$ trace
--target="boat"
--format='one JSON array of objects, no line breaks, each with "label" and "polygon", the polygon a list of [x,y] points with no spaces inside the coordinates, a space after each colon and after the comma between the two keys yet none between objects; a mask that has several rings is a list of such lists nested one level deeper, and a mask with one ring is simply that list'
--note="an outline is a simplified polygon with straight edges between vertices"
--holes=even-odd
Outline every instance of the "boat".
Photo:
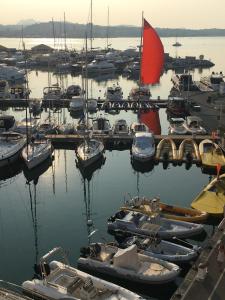
[{"label": "boat", "polygon": [[199,151],[202,163],[203,168],[210,169],[214,169],[218,166],[216,165],[220,165],[223,170],[225,167],[225,157],[223,152],[219,145],[212,141],[213,140],[206,139],[199,143]]},{"label": "boat", "polygon": [[224,212],[225,200],[225,174],[221,174],[217,179],[217,177],[212,180],[197,196],[193,201],[190,206],[195,209],[202,210],[203,210],[212,216],[219,217],[223,216]]},{"label": "boat", "polygon": [[123,99],[123,95],[122,88],[117,84],[118,85],[113,84],[113,86],[107,87],[107,89],[105,95],[107,101],[122,101]]},{"label": "boat", "polygon": [[153,159],[153,157],[155,154],[155,143],[154,136],[152,133],[146,132],[137,132],[139,133],[135,133],[133,140],[131,152],[132,156],[132,159],[144,162],[148,161]]},{"label": "boat", "polygon": [[9,86],[7,81],[5,80],[0,80],[0,99],[8,99],[9,97]]},{"label": "boat", "polygon": [[180,268],[175,264],[146,255],[142,253],[138,253],[136,244],[130,246],[125,249],[121,249],[115,245],[99,243],[93,243],[86,248],[82,248],[81,256],[78,260],[78,267],[82,269],[89,270],[103,274],[106,274],[118,278],[132,281],[136,283],[151,284],[162,284],[174,281],[179,274]]},{"label": "boat", "polygon": [[83,142],[78,146],[76,153],[78,159],[84,167],[86,167],[93,163],[99,159],[100,159],[103,154],[104,150],[104,145],[101,141],[94,139],[85,138]]},{"label": "boat", "polygon": [[[23,293],[15,290],[19,288],[21,288],[20,287],[14,284],[0,280],[0,283],[4,286],[2,287],[0,287],[0,299],[3,300],[30,300],[32,299],[22,294]],[[6,285],[7,287],[6,289],[5,287]]]},{"label": "boat", "polygon": [[186,135],[188,132],[184,124],[185,122],[186,121],[182,118],[170,118],[169,132],[168,133],[172,135]]},{"label": "boat", "polygon": [[36,118],[29,117],[26,121],[26,118],[22,119],[21,121],[17,121],[16,124],[15,131],[20,133],[22,134],[26,134],[28,130],[29,135],[30,134],[32,134],[36,132],[37,130],[38,125],[39,127],[39,123]]},{"label": "boat", "polygon": [[213,90],[214,91],[218,91],[220,90],[220,86],[221,84],[225,84],[224,79],[223,73],[222,72],[218,73],[212,72],[211,75],[204,77],[200,78],[200,82],[208,88]]},{"label": "boat", "polygon": [[196,83],[194,82],[191,74],[189,73],[185,73],[181,74],[174,74],[171,79],[173,86],[176,90],[180,92],[183,92],[188,91],[186,92],[193,91],[198,91],[200,90]]},{"label": "boat", "polygon": [[151,94],[149,88],[146,86],[140,86],[138,87],[132,88],[132,89],[129,94],[129,99],[132,101],[149,101],[151,96]]},{"label": "boat", "polygon": [[202,119],[200,117],[194,116],[187,116],[186,121],[184,124],[184,125],[187,130],[188,134],[190,134],[195,135],[193,134],[199,135],[203,135],[207,134],[207,132],[205,128],[201,125],[202,123]]},{"label": "boat", "polygon": [[11,82],[20,81],[18,80],[24,81],[25,79],[25,71],[17,68],[18,67],[12,66],[8,66],[5,64],[0,64],[0,80],[6,80]]},{"label": "boat", "polygon": [[[127,237],[129,238],[120,239],[119,247],[126,248],[134,244],[137,245],[138,252],[148,256],[167,261],[177,264],[182,264],[189,263],[196,259],[199,254],[201,250],[201,247],[194,245],[182,240],[173,239],[173,242],[164,240],[157,238],[152,237],[148,238],[139,236]],[[180,242],[181,244],[177,244]]]},{"label": "boat", "polygon": [[197,210],[195,209],[180,207],[163,203],[161,202],[159,198],[155,198],[151,199],[146,197],[135,197],[130,200],[125,202],[124,206],[120,209],[124,210],[141,212],[150,216],[156,213],[157,212],[158,213],[164,218],[175,220],[178,220],[188,222],[204,222],[208,218],[208,214],[206,212]]},{"label": "boat", "polygon": [[177,161],[177,148],[175,142],[170,138],[165,138],[161,140],[157,146],[156,151],[155,160],[158,161],[173,161],[173,162]]},{"label": "boat", "polygon": [[0,167],[8,166],[10,164],[16,161],[19,157],[23,147],[24,147],[26,142],[26,138],[22,135],[18,133],[14,132],[2,132],[4,133],[0,133]]},{"label": "boat", "polygon": [[[141,300],[142,298],[136,294],[124,288],[81,271],[70,266],[65,252],[60,248],[55,248],[41,258],[39,267],[42,271],[42,275],[40,279],[36,279],[28,280],[22,283],[23,290],[30,295],[42,298],[59,300],[61,299],[82,300],[86,299],[101,300]],[[55,260],[47,264],[47,262],[55,253],[61,253],[64,260],[63,263]]]},{"label": "boat", "polygon": [[175,43],[171,46],[178,47],[182,46],[182,44],[177,41],[177,35],[175,41]]},{"label": "boat", "polygon": [[15,120],[14,116],[10,115],[0,115],[0,132],[9,131],[13,131],[15,128]]},{"label": "boat", "polygon": [[57,100],[61,100],[63,98],[63,94],[61,88],[57,85],[53,85],[55,86],[49,86],[44,88],[43,91],[43,100],[54,100],[52,101]]},{"label": "boat", "polygon": [[69,104],[69,110],[72,114],[74,112],[83,111],[84,109],[85,103],[85,99],[81,96],[73,96]]},{"label": "boat", "polygon": [[168,98],[167,109],[167,113],[172,116],[177,117],[183,117],[187,115],[189,111],[188,104],[188,103],[187,99],[180,97],[175,97],[169,96]]},{"label": "boat", "polygon": [[72,98],[74,96],[80,96],[82,92],[82,90],[80,86],[81,85],[70,85],[66,90],[66,94],[68,98]]},{"label": "boat", "polygon": [[149,128],[143,123],[141,122],[133,122],[130,127],[130,132],[134,134],[135,134],[139,132],[149,132]]},{"label": "boat", "polygon": [[90,74],[95,74],[114,73],[116,70],[116,68],[113,63],[111,63],[106,60],[105,60],[104,56],[100,55],[96,55],[95,61],[94,59],[90,64],[87,64],[87,66],[83,66],[83,70],[86,70],[87,68],[87,73]]},{"label": "boat", "polygon": [[22,157],[26,165],[29,170],[34,168],[42,163],[50,157],[53,151],[53,148],[50,140],[36,140],[38,139],[35,140],[30,142],[22,151]]},{"label": "boat", "polygon": [[122,119],[117,119],[119,120],[116,120],[113,126],[113,130],[112,128],[114,134],[124,135],[128,135],[129,133],[129,128],[127,124],[126,120]]},{"label": "boat", "polygon": [[109,134],[110,131],[111,133],[111,127],[109,121],[109,120],[104,117],[98,117],[94,119],[93,118],[92,127],[92,132],[95,134]]},{"label": "boat", "polygon": [[168,219],[161,217],[159,213],[155,213],[150,216],[139,212],[126,210],[121,210],[113,216],[108,219],[108,228],[109,232],[119,232],[130,235],[141,234],[139,235],[148,236],[156,235],[163,239],[170,239],[174,237],[181,238],[185,238],[193,236],[198,235],[203,232],[204,228],[203,225],[194,223],[175,220]]},{"label": "boat", "polygon": [[87,104],[87,108],[90,113],[92,113],[96,112],[98,108],[98,104],[96,100],[94,99],[88,99]]},{"label": "boat", "polygon": [[198,146],[194,139],[187,138],[189,139],[184,139],[181,143],[179,147],[178,152],[177,160],[181,162],[189,162],[200,163],[201,161],[201,159]]}]

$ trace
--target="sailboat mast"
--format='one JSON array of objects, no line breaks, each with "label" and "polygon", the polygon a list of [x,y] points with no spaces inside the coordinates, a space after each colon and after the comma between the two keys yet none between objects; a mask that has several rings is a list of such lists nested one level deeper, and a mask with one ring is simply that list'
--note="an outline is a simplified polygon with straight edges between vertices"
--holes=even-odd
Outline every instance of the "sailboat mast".
[{"label": "sailboat mast", "polygon": [[92,46],[93,38],[93,5],[92,0],[91,1],[90,16],[90,47],[92,52],[93,44]]},{"label": "sailboat mast", "polygon": [[107,26],[106,41],[106,48],[108,51],[109,41],[109,6],[108,6],[107,21]]},{"label": "sailboat mast", "polygon": [[54,20],[52,17],[52,27],[53,33],[54,45],[54,50],[55,48],[55,44],[56,46],[55,39],[56,41],[55,34],[55,27]]},{"label": "sailboat mast", "polygon": [[140,45],[139,49],[140,65],[139,81],[139,88],[141,85],[141,71],[142,71],[141,69],[142,55],[143,39],[144,22],[144,13],[142,10],[142,18],[141,33]]},{"label": "sailboat mast", "polygon": [[66,22],[65,11],[64,14],[64,48],[65,52],[67,50],[66,37],[67,39],[66,34]]},{"label": "sailboat mast", "polygon": [[86,34],[85,45],[85,108],[86,128],[88,128],[88,73],[87,66],[88,62],[87,55],[87,36]]}]

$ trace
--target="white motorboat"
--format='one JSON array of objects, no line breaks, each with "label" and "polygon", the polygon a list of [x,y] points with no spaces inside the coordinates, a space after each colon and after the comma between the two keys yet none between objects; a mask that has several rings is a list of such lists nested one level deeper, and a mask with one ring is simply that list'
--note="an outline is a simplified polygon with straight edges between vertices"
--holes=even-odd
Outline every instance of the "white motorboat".
[{"label": "white motorboat", "polygon": [[72,98],[74,96],[80,96],[82,92],[82,90],[80,86],[81,85],[72,85],[68,86],[68,87],[66,91],[66,94],[68,98]]},{"label": "white motorboat", "polygon": [[149,130],[147,126],[143,123],[139,122],[133,122],[130,127],[130,129],[131,133],[136,134],[134,133],[143,132],[149,132]]},{"label": "white motorboat", "polygon": [[151,96],[151,94],[149,88],[145,86],[139,86],[141,87],[132,88],[132,89],[129,94],[129,96],[130,100],[135,101],[149,101]]},{"label": "white motorboat", "polygon": [[32,140],[22,151],[22,157],[28,169],[32,169],[39,165],[51,156],[53,149],[51,142],[52,141],[46,140],[36,140],[32,142]]},{"label": "white motorboat", "polygon": [[113,216],[108,219],[108,230],[114,232],[121,232],[125,234],[131,234],[133,235],[138,234],[146,236],[155,236],[157,233],[157,236],[163,239],[170,239],[174,237],[181,238],[185,238],[200,234],[204,231],[203,225],[194,223],[175,220],[166,219],[161,217],[160,214],[156,213],[150,216],[143,214],[139,212],[129,211],[124,210],[118,212]]},{"label": "white motorboat", "polygon": [[[142,298],[136,294],[124,288],[81,271],[70,266],[65,253],[59,248],[55,248],[40,259],[40,268],[42,271],[44,276],[39,279],[34,279],[23,282],[22,286],[25,292],[30,294],[33,296],[44,297],[48,299],[53,299],[58,300],[62,299],[79,300],[91,299],[94,300],[141,300]],[[60,251],[61,251],[64,259],[63,263],[56,261],[50,261],[49,265],[45,262],[52,257],[52,255]]]},{"label": "white motorboat", "polygon": [[133,159],[144,162],[147,161],[152,160],[153,157],[155,153],[155,144],[154,137],[152,133],[144,132],[138,132],[140,133],[136,133],[134,137],[131,151]]},{"label": "white motorboat", "polygon": [[188,135],[189,134],[193,134],[204,135],[208,132],[206,130],[202,125],[201,127],[202,121],[202,119],[196,116],[188,116],[186,119],[186,123],[185,121],[184,126],[187,130]]},{"label": "white motorboat", "polygon": [[100,55],[97,55],[95,60],[94,60],[89,64],[86,65],[88,66],[83,66],[84,71],[87,67],[87,70],[88,74],[95,73],[93,74],[104,73],[111,73],[115,72],[116,68],[113,64],[104,59],[104,56]]},{"label": "white motorboat", "polygon": [[20,80],[24,80],[25,78],[25,71],[17,68],[17,67],[12,66],[8,66],[5,64],[0,64],[0,80],[5,80],[15,82],[13,81]]},{"label": "white motorboat", "polygon": [[73,96],[70,102],[69,107],[69,111],[72,112],[78,112],[84,110],[85,103],[85,99],[81,96]]},{"label": "white motorboat", "polygon": [[9,97],[9,86],[7,81],[5,80],[0,80],[0,99],[8,99]]},{"label": "white motorboat", "polygon": [[115,85],[109,87],[108,86],[105,94],[106,100],[111,101],[121,101],[123,99],[123,95],[122,88],[118,85],[113,84]]},{"label": "white motorboat", "polygon": [[26,142],[26,138],[22,135],[18,133],[12,132],[4,132],[0,134],[0,167],[3,167],[9,165],[9,164],[14,162],[19,158],[21,151],[24,146]]},{"label": "white motorboat", "polygon": [[127,124],[126,120],[122,119],[117,119],[119,120],[116,120],[112,130],[113,130],[113,133],[116,134],[128,135],[129,133],[129,128]]},{"label": "white motorboat", "polygon": [[176,135],[183,135],[188,134],[188,131],[186,127],[185,126],[185,120],[182,118],[171,118],[170,121],[169,130],[169,134]]},{"label": "white motorboat", "polygon": [[63,98],[63,94],[61,88],[57,85],[55,86],[49,86],[44,88],[43,91],[43,99],[46,100],[59,100]]},{"label": "white motorboat", "polygon": [[116,245],[97,243],[96,244],[92,244],[87,248],[82,248],[82,252],[81,256],[78,260],[78,266],[85,269],[95,271],[99,273],[106,274],[126,280],[135,281],[133,282],[148,284],[159,284],[171,282],[177,277],[180,271],[179,267],[172,263],[137,252],[137,245],[132,245],[125,249],[118,248]]},{"label": "white motorboat", "polygon": [[107,134],[111,131],[111,127],[108,119],[107,119],[103,117],[99,117],[95,119],[93,119],[92,128],[92,132],[96,134]]},{"label": "white motorboat", "polygon": [[[134,244],[136,244],[139,252],[148,256],[172,262],[178,264],[188,263],[196,259],[199,254],[201,249],[199,246],[193,245],[185,241],[174,239],[173,238],[173,242],[159,239],[161,238],[149,238],[133,236],[126,238],[121,242],[119,244],[122,248],[126,248]],[[177,241],[179,243],[174,243]]]},{"label": "white motorboat", "polygon": [[212,72],[212,74],[211,75],[206,77],[202,77],[200,80],[201,83],[205,85],[209,88],[215,91],[219,91],[220,90],[220,86],[221,84],[225,84],[224,79],[223,73],[222,72],[218,73]]},{"label": "white motorboat", "polygon": [[83,166],[86,167],[98,160],[103,154],[104,149],[104,145],[101,141],[94,139],[90,139],[88,138],[84,140],[84,142],[80,145],[79,145],[76,152],[77,156],[77,157]]}]

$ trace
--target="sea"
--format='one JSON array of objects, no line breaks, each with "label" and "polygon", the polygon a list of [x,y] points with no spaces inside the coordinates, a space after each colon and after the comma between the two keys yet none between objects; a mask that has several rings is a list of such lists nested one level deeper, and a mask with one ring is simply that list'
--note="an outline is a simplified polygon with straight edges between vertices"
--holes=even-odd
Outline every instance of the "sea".
[{"label": "sea", "polygon": [[[188,167],[184,165],[178,166],[170,165],[166,168],[161,164],[145,169],[137,168],[131,164],[130,150],[106,150],[103,159],[86,174],[77,167],[75,147],[70,149],[54,149],[54,161],[47,161],[39,168],[33,172],[28,172],[21,161],[5,170],[0,170],[0,279],[20,285],[23,281],[34,278],[34,264],[38,263],[40,257],[56,246],[61,246],[66,250],[71,265],[76,266],[81,247],[86,246],[91,242],[104,241],[113,241],[114,237],[107,233],[107,219],[117,211],[127,198],[138,195],[151,197],[159,196],[162,202],[187,207],[209,181],[212,176],[202,173],[201,168],[194,165]],[[194,80],[199,80],[201,76],[207,76],[213,71],[218,72],[225,71],[225,62],[223,54],[225,50],[225,39],[221,37],[189,37],[178,39],[182,46],[178,48],[173,47],[174,38],[162,38],[165,51],[173,57],[196,56],[204,55],[205,59],[209,59],[216,65],[210,69],[196,69],[191,71]],[[63,75],[59,76],[48,71],[32,70],[28,72],[31,98],[41,98],[43,94],[43,88],[51,84],[59,83],[65,88],[71,84],[81,84],[82,76]],[[123,88],[124,98],[128,97],[130,90],[138,83],[121,75],[117,75],[113,78],[99,77],[88,80],[89,92],[89,97],[98,98],[104,98],[104,94],[107,87],[118,83]],[[131,284],[123,280],[114,281],[150,299],[169,299],[182,280],[186,271],[184,270],[174,284],[169,285],[162,289]],[[172,87],[171,78],[174,71],[169,70],[162,75],[159,84],[151,86],[152,98],[167,98]],[[111,47],[122,50],[131,47],[136,47],[140,42],[138,38],[115,38],[110,40]],[[59,111],[50,111],[51,115],[59,122],[76,123],[80,120],[71,117],[66,109]],[[136,113],[123,111],[116,115],[106,114],[112,125],[117,119],[125,118],[129,124],[138,119]],[[54,39],[30,38],[24,40],[27,49],[39,44],[54,46]],[[22,49],[21,39],[6,38],[0,38],[0,45],[8,47]],[[168,122],[165,109],[160,109],[159,114],[162,134],[168,134]],[[67,44],[69,49],[81,50],[84,46],[84,41],[80,39],[68,39]],[[25,110],[17,110],[10,108],[3,114],[13,114],[18,121],[25,118]],[[93,39],[94,47],[106,47],[105,39]],[[214,231],[214,225],[205,225],[208,238]],[[63,48],[63,41],[57,39],[55,43],[58,48]],[[41,116],[42,121],[49,115],[49,111],[44,111]],[[201,240],[193,242],[204,244]],[[98,112],[94,117],[105,112]]]}]

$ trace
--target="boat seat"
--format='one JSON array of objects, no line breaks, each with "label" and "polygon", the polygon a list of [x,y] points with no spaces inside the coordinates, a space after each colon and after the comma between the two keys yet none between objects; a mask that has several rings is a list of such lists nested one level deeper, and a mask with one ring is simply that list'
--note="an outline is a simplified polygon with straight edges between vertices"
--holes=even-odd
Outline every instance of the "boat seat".
[{"label": "boat seat", "polygon": [[82,288],[80,292],[81,299],[95,299],[97,295],[98,292],[96,288],[94,287],[92,279],[89,276],[85,281]]},{"label": "boat seat", "polygon": [[164,273],[165,268],[161,265],[157,263],[152,262],[152,263],[147,262],[143,262],[142,261],[141,266],[138,273],[145,275],[154,276],[156,276],[162,273],[163,271]]},{"label": "boat seat", "polygon": [[157,232],[160,228],[160,225],[156,224],[152,224],[147,222],[144,222],[144,223],[140,225],[140,229],[147,230],[149,230],[153,232]]},{"label": "boat seat", "polygon": [[84,281],[78,276],[76,276],[73,280],[67,287],[67,292],[71,294],[79,287],[81,287],[82,284],[83,286]]}]

